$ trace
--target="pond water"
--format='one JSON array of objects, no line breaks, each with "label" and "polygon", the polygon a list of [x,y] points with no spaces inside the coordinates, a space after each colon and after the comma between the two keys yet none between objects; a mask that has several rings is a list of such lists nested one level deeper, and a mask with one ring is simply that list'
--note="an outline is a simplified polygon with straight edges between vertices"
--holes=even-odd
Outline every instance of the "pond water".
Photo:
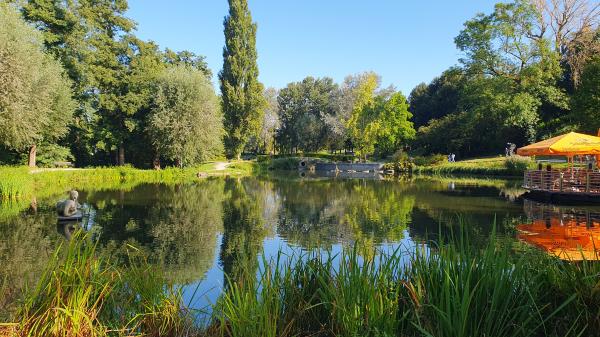
[{"label": "pond water", "polygon": [[285,252],[323,248],[335,252],[358,241],[365,249],[402,247],[409,250],[460,223],[474,236],[484,242],[496,224],[497,230],[504,238],[525,242],[557,255],[558,248],[586,247],[596,237],[599,241],[600,207],[562,207],[541,204],[521,198],[520,181],[494,180],[417,178],[403,179],[377,179],[373,177],[346,179],[322,177],[273,176],[268,178],[212,178],[182,185],[145,184],[118,190],[106,189],[80,190],[80,199],[89,215],[81,224],[57,224],[54,204],[61,196],[37,199],[22,209],[13,210],[14,205],[0,204],[0,272],[1,289],[0,308],[8,307],[27,283],[35,282],[56,247],[79,228],[90,232],[102,249],[110,250],[118,260],[126,246],[136,246],[167,273],[169,282],[184,286],[185,297],[195,308],[202,308],[215,301],[224,284],[225,274],[233,274],[244,259],[258,259],[263,253],[267,258],[275,256],[280,249]]}]

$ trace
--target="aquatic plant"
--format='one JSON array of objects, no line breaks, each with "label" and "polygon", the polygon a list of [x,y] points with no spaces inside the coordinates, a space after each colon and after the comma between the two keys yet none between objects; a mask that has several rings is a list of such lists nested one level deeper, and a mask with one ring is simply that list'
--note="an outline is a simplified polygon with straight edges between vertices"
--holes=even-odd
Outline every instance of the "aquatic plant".
[{"label": "aquatic plant", "polygon": [[599,294],[600,267],[594,262],[568,263],[532,250],[521,251],[515,255],[514,247],[496,239],[493,231],[488,246],[473,245],[467,230],[437,236],[440,241],[412,249],[379,250],[365,257],[358,245],[335,254],[329,251],[313,250],[286,255],[281,252],[273,259],[261,258],[259,263],[248,261],[233,275],[229,275],[223,293],[213,306],[207,326],[198,325],[194,312],[184,305],[181,291],[168,285],[160,269],[147,263],[133,246],[129,262],[124,265],[113,264],[109,256],[97,252],[95,245],[82,235],[75,235],[71,242],[56,251],[37,285],[25,298],[17,315],[19,319],[18,332],[25,336],[105,336],[112,335],[241,337],[246,336],[429,336],[456,337],[479,336],[597,336],[600,313]]},{"label": "aquatic plant", "polygon": [[97,253],[95,245],[84,235],[76,234],[68,244],[57,249],[37,285],[25,298],[17,313],[20,323],[18,327],[19,334],[23,336],[97,336],[120,335],[179,336],[185,331],[196,330],[188,313],[183,310],[181,291],[167,286],[161,272],[133,255],[131,263],[127,267],[115,265],[108,256]]}]

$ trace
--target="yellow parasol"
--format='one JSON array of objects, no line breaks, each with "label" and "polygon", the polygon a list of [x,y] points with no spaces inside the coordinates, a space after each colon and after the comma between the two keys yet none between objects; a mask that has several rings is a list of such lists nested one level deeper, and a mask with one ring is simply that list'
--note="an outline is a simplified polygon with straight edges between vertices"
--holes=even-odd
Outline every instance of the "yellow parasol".
[{"label": "yellow parasol", "polygon": [[517,154],[524,156],[545,155],[560,155],[570,157],[577,155],[593,155],[600,156],[600,137],[599,137],[573,132],[568,133],[520,148],[517,150]]}]

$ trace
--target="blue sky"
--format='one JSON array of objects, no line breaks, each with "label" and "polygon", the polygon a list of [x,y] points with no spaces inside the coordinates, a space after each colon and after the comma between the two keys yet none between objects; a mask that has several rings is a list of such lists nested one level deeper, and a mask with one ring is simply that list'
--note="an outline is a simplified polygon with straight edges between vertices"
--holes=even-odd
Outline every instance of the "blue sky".
[{"label": "blue sky", "polygon": [[[428,82],[447,68],[457,63],[461,53],[454,46],[453,38],[460,32],[463,23],[479,12],[491,12],[495,0],[299,0],[248,0],[254,21],[258,23],[257,46],[259,57],[260,79],[265,85],[280,88],[291,82],[300,80],[309,75],[317,77],[329,76],[340,83],[346,75],[371,70],[381,74],[384,86],[392,84],[406,95],[420,82]],[[189,50],[205,56],[215,76],[222,67],[223,21],[228,9],[226,0],[129,0],[130,7],[128,15],[138,23],[138,36],[143,39],[156,41],[162,48],[168,47],[174,50]]]}]

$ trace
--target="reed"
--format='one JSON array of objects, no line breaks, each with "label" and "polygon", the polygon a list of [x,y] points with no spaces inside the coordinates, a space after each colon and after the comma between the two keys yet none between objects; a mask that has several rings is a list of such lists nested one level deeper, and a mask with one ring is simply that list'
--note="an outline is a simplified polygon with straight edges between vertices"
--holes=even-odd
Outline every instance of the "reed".
[{"label": "reed", "polygon": [[126,265],[116,265],[108,256],[98,253],[95,246],[84,236],[78,235],[67,245],[56,252],[37,285],[24,300],[18,313],[20,334],[26,336],[106,336],[111,335],[244,337],[249,336],[283,337],[294,336],[423,336],[457,337],[478,336],[512,337],[539,336],[598,336],[600,267],[594,262],[568,263],[530,250],[515,252],[513,245],[506,244],[492,233],[488,245],[474,245],[467,231],[461,228],[458,233],[438,234],[438,242],[412,249],[401,248],[365,255],[358,244],[337,254],[321,250],[297,251],[288,255],[281,252],[273,259],[260,258],[258,265],[252,259],[229,279],[221,296],[214,305],[207,326],[199,327],[193,311],[183,304],[181,290],[168,286],[160,271],[132,253]]},{"label": "reed", "polygon": [[181,336],[185,332],[196,331],[188,312],[183,310],[181,291],[166,286],[161,272],[156,270],[148,264],[134,258],[127,267],[116,265],[108,256],[97,253],[95,244],[91,243],[86,235],[75,235],[67,246],[57,249],[46,270],[35,287],[25,298],[17,313],[20,322],[18,330],[20,336],[117,336],[131,336],[135,335],[154,336]]},{"label": "reed", "polygon": [[482,249],[472,245],[465,230],[446,241],[429,249],[421,248],[409,253],[400,249],[390,253],[381,252],[370,258],[361,257],[358,247],[335,254],[319,252],[297,253],[282,259],[280,254],[276,260],[262,262],[256,280],[251,277],[257,274],[250,271],[242,281],[232,282],[215,307],[213,322],[221,328],[215,336],[438,336],[446,337],[489,336],[597,336],[598,301],[597,296],[598,268],[594,263],[578,264],[562,263],[550,257],[537,255],[538,261],[528,254],[516,256],[509,245],[503,245],[492,236],[490,244]]},{"label": "reed", "polygon": [[0,200],[15,200],[23,196],[32,194],[33,186],[31,179],[29,179],[28,169],[25,167],[0,167]]}]

